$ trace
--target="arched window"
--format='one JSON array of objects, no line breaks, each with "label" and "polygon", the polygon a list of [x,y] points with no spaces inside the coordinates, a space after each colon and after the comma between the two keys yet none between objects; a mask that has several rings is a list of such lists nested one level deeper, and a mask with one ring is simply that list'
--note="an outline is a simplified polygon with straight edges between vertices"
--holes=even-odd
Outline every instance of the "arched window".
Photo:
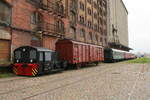
[{"label": "arched window", "polygon": [[97,35],[95,35],[96,42],[98,43],[99,36]]},{"label": "arched window", "polygon": [[83,38],[85,38],[85,30],[84,29],[80,29],[80,36]]},{"label": "arched window", "polygon": [[8,4],[1,0],[0,3],[0,22],[3,22],[9,24],[11,23],[11,8]]},{"label": "arched window", "polygon": [[92,43],[93,39],[92,32],[89,32],[89,38]]},{"label": "arched window", "polygon": [[56,22],[56,31],[58,31],[62,33],[63,31],[64,33],[64,25],[63,21],[59,20],[57,21]]},{"label": "arched window", "polygon": [[38,24],[42,22],[42,16],[38,11],[37,13],[36,11],[32,13],[31,16],[31,24]]},{"label": "arched window", "polygon": [[76,29],[72,27],[70,27],[70,34],[71,34],[73,39],[76,39]]}]

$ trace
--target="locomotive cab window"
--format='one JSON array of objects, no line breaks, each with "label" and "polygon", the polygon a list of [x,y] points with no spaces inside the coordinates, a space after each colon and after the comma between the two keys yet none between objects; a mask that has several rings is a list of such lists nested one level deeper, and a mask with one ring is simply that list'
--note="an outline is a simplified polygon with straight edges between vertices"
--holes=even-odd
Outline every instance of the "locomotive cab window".
[{"label": "locomotive cab window", "polygon": [[15,59],[21,59],[21,51],[16,51],[15,54]]},{"label": "locomotive cab window", "polygon": [[36,51],[35,50],[31,50],[30,53],[30,59],[36,59]]}]

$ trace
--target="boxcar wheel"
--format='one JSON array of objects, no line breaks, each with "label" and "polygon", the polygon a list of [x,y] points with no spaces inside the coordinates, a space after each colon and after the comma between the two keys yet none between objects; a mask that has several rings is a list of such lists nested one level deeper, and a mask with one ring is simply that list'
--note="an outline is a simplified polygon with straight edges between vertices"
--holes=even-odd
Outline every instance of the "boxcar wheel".
[{"label": "boxcar wheel", "polygon": [[81,68],[81,64],[76,64],[76,69],[80,69]]},{"label": "boxcar wheel", "polygon": [[95,62],[96,67],[98,64],[98,62]]}]

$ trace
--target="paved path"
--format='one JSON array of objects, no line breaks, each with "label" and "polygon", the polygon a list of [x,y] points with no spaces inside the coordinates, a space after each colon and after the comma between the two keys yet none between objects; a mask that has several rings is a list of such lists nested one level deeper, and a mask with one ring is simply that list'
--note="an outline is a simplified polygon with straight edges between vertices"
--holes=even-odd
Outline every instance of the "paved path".
[{"label": "paved path", "polygon": [[64,71],[63,73],[59,73],[48,75],[37,77],[16,77],[10,78],[0,79],[0,100],[150,100],[150,65],[146,64],[132,64],[120,63],[116,63],[114,64],[101,64],[98,66],[90,67],[77,70]]}]

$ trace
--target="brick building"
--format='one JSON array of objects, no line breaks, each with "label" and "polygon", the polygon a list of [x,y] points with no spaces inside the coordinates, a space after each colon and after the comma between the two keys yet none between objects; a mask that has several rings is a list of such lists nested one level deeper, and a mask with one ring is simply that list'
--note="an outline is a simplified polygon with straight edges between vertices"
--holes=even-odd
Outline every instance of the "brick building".
[{"label": "brick building", "polygon": [[1,0],[0,3],[0,61],[5,61],[10,60],[11,57],[12,59],[12,54],[14,49],[20,46],[26,45],[35,46],[39,46],[55,50],[55,44],[58,39],[72,39],[78,41],[100,45],[105,46],[107,46],[107,4],[106,0]]},{"label": "brick building", "polygon": [[66,38],[74,39],[75,40],[90,43],[104,46],[107,45],[107,4],[106,0],[68,0],[68,12],[69,26],[67,29],[67,33]]}]

